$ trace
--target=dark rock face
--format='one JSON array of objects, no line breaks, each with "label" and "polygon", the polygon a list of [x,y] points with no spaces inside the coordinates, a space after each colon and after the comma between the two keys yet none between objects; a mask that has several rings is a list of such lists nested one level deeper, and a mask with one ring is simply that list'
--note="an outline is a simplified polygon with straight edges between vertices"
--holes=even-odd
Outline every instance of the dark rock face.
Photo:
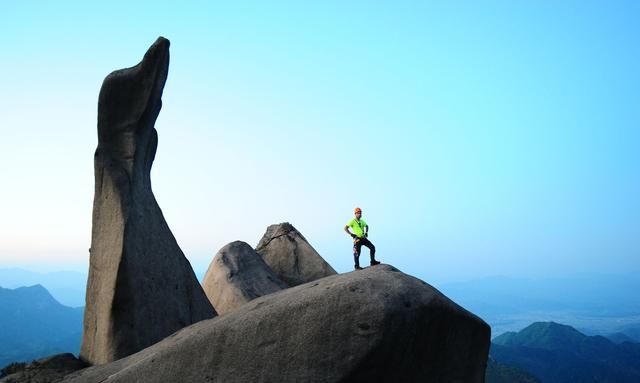
[{"label": "dark rock face", "polygon": [[14,365],[14,371],[6,371],[10,374],[0,379],[0,383],[52,383],[61,381],[67,375],[75,371],[85,368],[87,365],[70,353],[65,353],[52,356],[38,360],[28,364],[19,364]]},{"label": "dark rock face", "polygon": [[138,351],[153,344],[181,328],[216,315],[197,280],[192,268],[179,247],[166,222],[151,190],[150,172],[157,148],[157,134],[154,125],[161,108],[161,98],[168,71],[169,59],[169,41],[161,37],[150,47],[141,63],[134,67],[113,72],[105,78],[100,92],[98,110],[98,145],[95,155],[95,187],[90,265],[87,289],[81,359],[93,364],[107,363]]},{"label": "dark rock face", "polygon": [[255,299],[226,315],[197,323],[140,352],[107,365],[91,367],[68,376],[65,382],[155,382],[162,381],[209,382],[483,382],[490,340],[490,327],[480,319],[460,307],[429,285],[390,266],[382,265],[359,271],[332,276]]},{"label": "dark rock face", "polygon": [[217,253],[209,267],[203,281],[203,288],[207,296],[219,314],[227,313],[256,298],[287,288],[287,284],[280,280],[250,245],[241,241],[236,241],[226,245]]},{"label": "dark rock face", "polygon": [[269,226],[266,232],[258,244],[256,250],[275,273],[284,281],[291,286],[295,286],[328,276],[337,274],[336,272],[318,253],[297,230],[289,222]]}]

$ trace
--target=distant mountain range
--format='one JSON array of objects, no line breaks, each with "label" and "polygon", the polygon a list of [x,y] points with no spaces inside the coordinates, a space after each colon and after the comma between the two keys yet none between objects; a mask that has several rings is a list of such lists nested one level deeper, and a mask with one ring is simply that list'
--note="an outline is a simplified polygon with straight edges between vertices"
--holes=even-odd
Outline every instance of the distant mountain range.
[{"label": "distant mountain range", "polygon": [[[640,319],[639,322],[630,324],[624,325],[619,328],[618,332],[613,334],[611,335],[615,337],[617,333],[621,333],[636,342],[640,342]],[[620,340],[614,338],[614,341],[618,342]]]},{"label": "distant mountain range", "polygon": [[571,327],[552,322],[537,322],[518,332],[508,332],[493,339],[490,353],[492,358],[505,365],[514,366],[531,373],[545,383],[583,382],[640,383],[640,344],[628,342],[617,344],[602,336],[587,336]]},{"label": "distant mountain range", "polygon": [[551,321],[568,324],[590,335],[607,335],[620,332],[640,342],[640,293],[640,273],[635,273],[616,275],[576,275],[559,278],[530,279],[505,277],[494,277],[474,280],[466,282],[443,284],[436,287],[453,300],[482,318],[492,326],[493,334],[501,334],[507,331],[517,331],[536,321]]},{"label": "distant mountain range", "polygon": [[[530,279],[506,277],[495,277],[479,279],[466,282],[437,285],[436,287],[457,303],[479,316],[491,325],[494,335],[510,331],[517,331],[536,321],[552,321],[571,325],[587,335],[612,335],[616,341],[622,340],[621,336],[612,334],[620,333],[640,343],[640,294],[634,293],[640,290],[640,276],[637,272],[624,275],[576,275],[559,278]],[[71,271],[39,273],[17,268],[0,268],[0,287],[11,288],[40,284],[46,288],[56,300],[67,306],[76,307],[84,306],[87,277],[86,273]],[[200,281],[204,272],[195,270]]]},{"label": "distant mountain range", "polygon": [[25,286],[30,286],[39,284],[46,288],[57,301],[67,306],[74,307],[81,307],[85,305],[85,297],[87,277],[86,273],[71,271],[61,271],[45,273],[39,273],[18,268],[0,268],[0,287],[8,288],[12,289]]},{"label": "distant mountain range", "polygon": [[617,333],[610,334],[606,336],[608,339],[617,344],[620,344],[626,342],[637,342],[637,340],[624,333],[619,332],[615,332]]},{"label": "distant mountain range", "polygon": [[78,354],[82,335],[83,308],[73,308],[61,305],[41,284],[29,287],[22,287],[15,289],[0,288],[0,368],[12,362],[27,361],[58,353],[67,352]]}]

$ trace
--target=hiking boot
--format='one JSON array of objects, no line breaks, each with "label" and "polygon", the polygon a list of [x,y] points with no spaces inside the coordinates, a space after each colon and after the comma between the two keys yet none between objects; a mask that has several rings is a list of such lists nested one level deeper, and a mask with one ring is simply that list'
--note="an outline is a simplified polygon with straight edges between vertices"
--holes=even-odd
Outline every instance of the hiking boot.
[{"label": "hiking boot", "polygon": [[363,270],[363,268],[359,266],[355,266],[355,270]]},{"label": "hiking boot", "polygon": [[372,266],[380,264],[380,262],[375,260],[374,260],[372,261],[371,261],[370,265]]}]

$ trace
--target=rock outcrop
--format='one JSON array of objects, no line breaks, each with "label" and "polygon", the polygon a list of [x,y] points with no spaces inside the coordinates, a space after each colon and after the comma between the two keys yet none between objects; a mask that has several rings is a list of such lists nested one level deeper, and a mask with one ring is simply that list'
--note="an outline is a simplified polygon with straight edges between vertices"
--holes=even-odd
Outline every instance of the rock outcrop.
[{"label": "rock outcrop", "polygon": [[107,365],[91,367],[68,376],[64,382],[227,382],[483,382],[490,340],[490,329],[488,325],[450,300],[428,284],[384,264],[363,270],[329,277],[258,298],[225,315],[197,323],[140,352]]},{"label": "rock outcrop", "polygon": [[0,383],[52,383],[61,381],[67,375],[73,372],[88,367],[85,363],[78,359],[72,353],[64,353],[37,360],[30,363],[16,363],[2,370],[3,373],[8,373],[8,375],[1,378]]},{"label": "rock outcrop", "polygon": [[105,78],[99,95],[98,116],[98,146],[94,157],[95,175],[95,187],[90,264],[87,288],[83,338],[80,357],[91,364],[107,363],[138,351],[193,323],[215,316],[215,311],[209,302],[192,269],[171,232],[151,190],[150,172],[157,148],[157,134],[154,125],[161,108],[161,98],[168,71],[169,59],[169,41],[161,36],[148,50],[141,63],[134,67],[113,72]]},{"label": "rock outcrop", "polygon": [[294,286],[316,280],[328,276],[337,274],[335,270],[324,260],[295,227],[286,221],[285,223],[270,225],[255,249],[275,273],[290,286]]},{"label": "rock outcrop", "polygon": [[226,245],[220,249],[212,261],[205,275],[203,282],[203,288],[207,296],[219,314],[223,314],[234,310],[240,306],[256,298],[287,288],[287,284],[280,280],[259,255],[249,244],[241,241],[236,241]]}]

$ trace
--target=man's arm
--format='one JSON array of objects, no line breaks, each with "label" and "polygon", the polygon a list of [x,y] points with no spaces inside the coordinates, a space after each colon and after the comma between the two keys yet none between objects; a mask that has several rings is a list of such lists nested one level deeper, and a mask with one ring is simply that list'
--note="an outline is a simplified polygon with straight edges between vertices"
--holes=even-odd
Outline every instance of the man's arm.
[{"label": "man's arm", "polygon": [[349,230],[349,226],[347,225],[345,225],[344,230],[347,234],[353,238],[355,237],[355,234],[351,233]]}]

